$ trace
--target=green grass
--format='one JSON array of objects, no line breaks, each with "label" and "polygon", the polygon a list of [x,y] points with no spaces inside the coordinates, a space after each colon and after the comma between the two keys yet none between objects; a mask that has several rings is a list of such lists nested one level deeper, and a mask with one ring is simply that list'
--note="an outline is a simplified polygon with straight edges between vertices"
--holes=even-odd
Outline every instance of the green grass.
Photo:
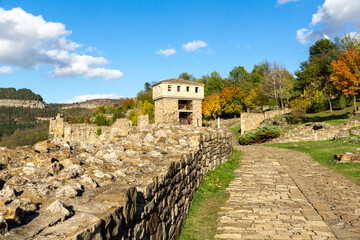
[{"label": "green grass", "polygon": [[217,222],[219,215],[220,207],[224,205],[229,196],[226,190],[230,183],[235,177],[234,169],[239,168],[241,152],[234,149],[232,156],[230,159],[206,175],[203,179],[199,188],[194,197],[190,208],[188,217],[181,231],[180,240],[214,239],[215,234],[217,234]]},{"label": "green grass", "polygon": [[240,135],[240,131],[241,127],[240,120],[235,122],[234,122],[230,124],[227,126],[235,135],[236,139],[239,139]]},{"label": "green grass", "polygon": [[349,138],[345,138],[333,140],[322,141],[304,142],[290,143],[286,143],[266,144],[269,146],[284,148],[307,153],[316,161],[321,164],[333,170],[354,181],[355,183],[360,184],[360,163],[336,163],[334,159],[334,154],[342,154],[348,152],[360,152],[360,139],[355,137],[351,137]]},{"label": "green grass", "polygon": [[[345,123],[354,119],[349,119],[349,118],[353,113],[354,108],[353,106],[349,106],[344,109],[340,110],[333,110],[332,114],[329,110],[317,113],[306,114],[306,117],[309,119],[308,122],[323,122],[328,123],[333,125],[337,125]],[[357,106],[360,106],[360,103],[357,103]]]}]

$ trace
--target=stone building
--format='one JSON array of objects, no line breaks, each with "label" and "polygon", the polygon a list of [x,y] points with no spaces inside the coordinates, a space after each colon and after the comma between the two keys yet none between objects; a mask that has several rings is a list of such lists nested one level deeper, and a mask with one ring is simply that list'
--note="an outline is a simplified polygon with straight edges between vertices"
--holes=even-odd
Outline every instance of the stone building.
[{"label": "stone building", "polygon": [[185,125],[202,126],[202,101],[204,98],[204,84],[181,79],[171,79],[167,80],[164,80],[153,85],[153,99],[155,103],[155,123],[160,123],[164,122]]}]

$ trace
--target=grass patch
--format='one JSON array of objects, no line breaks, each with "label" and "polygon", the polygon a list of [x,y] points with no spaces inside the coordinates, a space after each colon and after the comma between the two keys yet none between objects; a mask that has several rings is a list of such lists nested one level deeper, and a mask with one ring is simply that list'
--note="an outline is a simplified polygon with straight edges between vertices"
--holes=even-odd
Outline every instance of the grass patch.
[{"label": "grass patch", "polygon": [[238,138],[239,140],[241,127],[240,121],[241,120],[237,121],[228,125],[227,127],[233,132],[237,140]]},{"label": "grass patch", "polygon": [[[342,124],[347,122],[353,120],[348,118],[353,115],[354,107],[352,106],[345,108],[341,110],[333,110],[332,114],[329,110],[317,113],[306,114],[306,118],[309,120],[306,122],[323,122],[328,123],[334,125]],[[360,103],[357,103],[357,107],[358,105],[359,107]]]},{"label": "grass patch", "polygon": [[220,207],[223,206],[229,197],[229,195],[226,190],[230,183],[235,177],[234,171],[239,167],[241,152],[234,149],[230,159],[206,175],[203,179],[200,187],[193,198],[188,217],[181,231],[180,240],[212,239],[217,233],[217,222],[219,215]]},{"label": "grass patch", "polygon": [[279,127],[275,126],[263,126],[265,127],[258,128],[254,130],[247,132],[246,133],[241,135],[238,140],[241,145],[244,145],[261,143],[265,142],[273,138],[280,136],[281,131]]},{"label": "grass patch", "polygon": [[360,143],[360,139],[352,137],[350,138],[343,138],[334,140],[320,141],[307,142],[287,143],[265,144],[269,146],[289,149],[302,152],[307,153],[316,161],[321,164],[335,171],[352,180],[357,184],[360,184],[360,163],[336,163],[334,159],[334,154],[338,153],[343,154],[347,152],[359,152]]}]

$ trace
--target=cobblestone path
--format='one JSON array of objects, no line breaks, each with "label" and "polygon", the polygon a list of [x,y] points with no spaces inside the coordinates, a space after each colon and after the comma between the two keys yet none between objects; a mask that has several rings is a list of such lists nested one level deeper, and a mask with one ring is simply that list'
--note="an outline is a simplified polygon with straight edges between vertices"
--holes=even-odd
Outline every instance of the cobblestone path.
[{"label": "cobblestone path", "polygon": [[236,170],[236,177],[227,190],[230,192],[230,198],[222,209],[218,230],[221,234],[215,236],[219,239],[360,239],[360,187],[349,180],[312,160],[307,154],[296,152],[290,150],[258,146],[248,146],[244,147],[235,147],[243,152],[240,168]]}]

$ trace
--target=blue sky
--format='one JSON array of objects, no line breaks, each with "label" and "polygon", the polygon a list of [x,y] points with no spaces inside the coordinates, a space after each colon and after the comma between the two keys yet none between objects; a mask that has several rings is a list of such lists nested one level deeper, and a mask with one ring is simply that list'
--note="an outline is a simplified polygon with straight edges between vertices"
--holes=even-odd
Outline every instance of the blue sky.
[{"label": "blue sky", "polygon": [[257,1],[229,0],[218,1],[210,0],[174,1],[166,0],[129,0],[125,1],[117,0],[72,0],[51,1],[45,0],[0,0],[0,87],[29,88],[42,95],[45,101],[51,103],[66,101],[76,101],[96,97],[136,96],[137,92],[143,88],[145,82],[153,82],[176,77],[183,72],[187,72],[197,77],[217,71],[225,78],[234,66],[243,66],[250,72],[254,65],[264,60],[280,62],[292,73],[298,69],[300,63],[308,58],[308,49],[317,39],[357,31],[360,21],[360,0],[261,0]]}]

